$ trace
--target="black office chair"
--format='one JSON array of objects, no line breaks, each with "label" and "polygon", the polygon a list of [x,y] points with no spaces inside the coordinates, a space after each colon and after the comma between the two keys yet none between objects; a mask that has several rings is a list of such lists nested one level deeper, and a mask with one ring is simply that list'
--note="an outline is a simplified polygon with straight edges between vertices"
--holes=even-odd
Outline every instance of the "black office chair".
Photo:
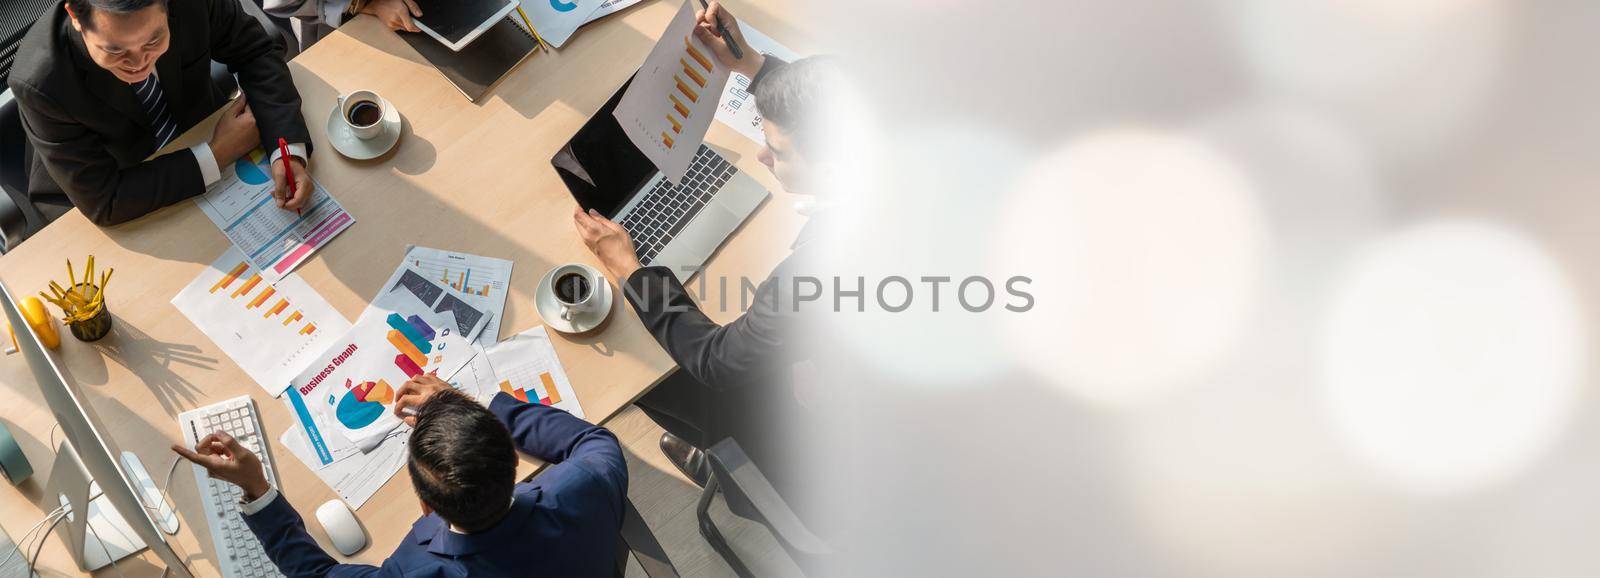
[{"label": "black office chair", "polygon": [[621,578],[625,576],[627,561],[630,554],[636,559],[649,578],[678,578],[679,574],[653,533],[644,521],[630,500],[624,499],[624,517],[617,546],[615,577]]},{"label": "black office chair", "polygon": [[747,565],[738,557],[711,519],[708,511],[715,495],[722,492],[731,513],[763,524],[801,569],[809,575],[816,575],[822,560],[832,553],[830,546],[812,532],[799,518],[756,465],[733,438],[726,438],[705,451],[713,472],[699,499],[697,514],[701,534],[737,575],[744,577],[754,576]]}]

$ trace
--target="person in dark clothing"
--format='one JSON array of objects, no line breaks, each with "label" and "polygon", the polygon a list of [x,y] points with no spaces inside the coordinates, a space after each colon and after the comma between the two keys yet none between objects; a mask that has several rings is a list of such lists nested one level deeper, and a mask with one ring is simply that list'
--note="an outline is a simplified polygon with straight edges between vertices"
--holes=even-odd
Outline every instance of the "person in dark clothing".
[{"label": "person in dark clothing", "polygon": [[[20,44],[8,83],[18,104],[24,129],[37,155],[29,179],[28,203],[40,209],[27,217],[38,227],[75,206],[92,222],[104,226],[122,223],[199,194],[223,175],[222,169],[257,146],[272,152],[272,174],[279,209],[300,209],[314,191],[306,164],[312,145],[301,111],[301,100],[283,58],[284,46],[235,0],[67,0],[37,21]],[[224,106],[229,100],[210,79],[211,61],[223,62],[238,78],[244,97],[229,107],[207,142],[151,158],[171,141]],[[292,195],[277,143],[282,137],[288,144],[297,192]]]},{"label": "person in dark clothing", "polygon": [[[654,337],[680,368],[636,403],[667,432],[660,441],[663,452],[690,479],[703,487],[710,474],[701,449],[732,436],[783,493],[792,484],[795,444],[786,443],[790,419],[802,410],[796,402],[795,364],[808,361],[799,346],[800,309],[794,306],[794,280],[807,265],[807,245],[816,235],[818,217],[807,224],[792,247],[793,252],[756,288],[754,302],[737,320],[722,326],[705,315],[666,266],[642,267],[627,231],[601,214],[578,207],[574,212],[575,227],[612,277],[622,284],[624,295]],[[755,95],[766,143],[758,156],[790,193],[810,193],[816,178],[817,140],[808,126],[821,112],[825,79],[834,73],[831,59],[816,56],[791,63],[749,49],[734,18],[713,1],[699,14],[695,34],[714,51],[721,64],[752,79],[749,89]],[[744,58],[735,58],[716,28],[718,18],[744,50]]]}]

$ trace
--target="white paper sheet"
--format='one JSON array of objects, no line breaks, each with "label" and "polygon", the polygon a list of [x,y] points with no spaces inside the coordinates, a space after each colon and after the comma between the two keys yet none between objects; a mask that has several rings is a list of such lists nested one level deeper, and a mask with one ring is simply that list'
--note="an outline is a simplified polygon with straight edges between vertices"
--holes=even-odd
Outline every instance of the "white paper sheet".
[{"label": "white paper sheet", "polygon": [[512,395],[520,400],[552,406],[562,409],[580,418],[584,418],[585,414],[561,364],[544,326],[538,326],[484,350],[495,376],[497,389]]},{"label": "white paper sheet", "polygon": [[271,176],[270,155],[256,148],[222,170],[222,178],[195,201],[209,218],[269,281],[281,279],[355,221],[325,188],[318,184],[301,214],[277,207],[271,193],[276,188]]},{"label": "white paper sheet", "polygon": [[467,303],[489,314],[487,322],[475,340],[483,346],[490,346],[499,341],[500,321],[503,317],[513,266],[513,261],[422,247],[410,247],[405,258],[405,263],[432,281],[441,283]]},{"label": "white paper sheet", "polygon": [[591,22],[612,14],[639,3],[642,0],[606,0],[590,14],[586,22]]},{"label": "white paper sheet", "polygon": [[[752,94],[746,90],[751,82],[750,78],[738,73],[733,73],[722,94],[715,116],[716,120],[733,128],[743,135],[759,144],[766,144],[762,130],[762,117],[757,110],[756,104]],[[751,26],[741,22],[739,26],[747,44],[744,48],[747,54],[754,52],[775,56],[787,62],[792,62],[800,58],[798,54]]]},{"label": "white paper sheet", "polygon": [[[522,4],[522,8],[542,39],[551,46],[559,48],[573,35],[577,28],[591,20],[591,15],[603,5],[602,0],[533,0]],[[526,24],[514,16],[513,20],[521,27],[526,28]]]},{"label": "white paper sheet", "polygon": [[298,373],[350,329],[352,325],[296,274],[285,276],[274,284],[265,282],[237,247],[231,247],[171,300],[172,304],[193,323],[270,395],[279,396]]},{"label": "white paper sheet", "polygon": [[454,330],[455,321],[449,313],[436,313],[405,291],[400,291],[410,302],[394,299],[395,308],[386,314],[364,314],[351,329],[320,355],[292,381],[291,386],[303,400],[319,431],[336,433],[366,452],[375,450],[388,434],[403,423],[391,411],[397,390],[410,378],[427,373],[450,377],[476,355],[477,350]]},{"label": "white paper sheet", "polygon": [[731,73],[716,60],[712,51],[692,35],[696,2],[685,1],[636,75],[614,111],[615,118],[632,143],[663,172],[668,180],[677,183],[685,173],[703,140],[716,112],[718,100],[711,95],[721,95]]}]

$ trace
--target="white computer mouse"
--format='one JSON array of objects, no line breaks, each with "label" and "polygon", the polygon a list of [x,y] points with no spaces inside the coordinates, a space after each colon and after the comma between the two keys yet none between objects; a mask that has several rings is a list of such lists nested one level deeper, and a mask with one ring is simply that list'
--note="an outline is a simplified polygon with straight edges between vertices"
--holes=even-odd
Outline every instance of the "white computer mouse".
[{"label": "white computer mouse", "polygon": [[316,517],[330,538],[336,548],[342,555],[350,556],[367,546],[367,536],[359,521],[343,501],[336,499],[323,504],[316,510]]}]

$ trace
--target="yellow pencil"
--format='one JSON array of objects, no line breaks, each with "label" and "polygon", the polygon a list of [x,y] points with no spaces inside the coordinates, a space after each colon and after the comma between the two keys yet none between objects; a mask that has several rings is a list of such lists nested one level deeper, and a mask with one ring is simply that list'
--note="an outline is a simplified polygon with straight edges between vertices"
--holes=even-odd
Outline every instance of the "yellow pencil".
[{"label": "yellow pencil", "polygon": [[529,30],[533,35],[540,46],[541,50],[546,50],[548,48],[545,42],[537,31],[533,26],[531,22],[523,10],[520,5],[516,9],[520,17]]}]

